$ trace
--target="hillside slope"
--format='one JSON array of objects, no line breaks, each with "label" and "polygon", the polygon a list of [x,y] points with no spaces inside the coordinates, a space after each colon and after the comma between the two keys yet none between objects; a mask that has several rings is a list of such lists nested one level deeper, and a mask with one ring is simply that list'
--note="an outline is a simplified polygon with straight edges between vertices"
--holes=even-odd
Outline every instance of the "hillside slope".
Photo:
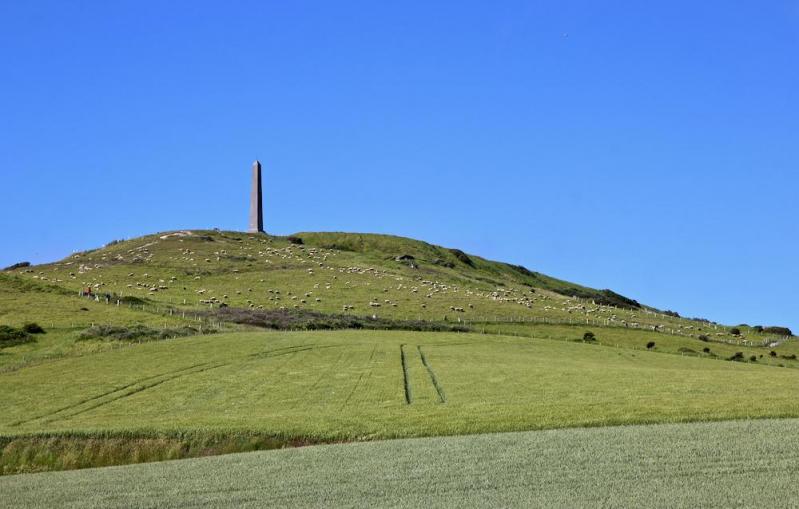
[{"label": "hillside slope", "polygon": [[[12,277],[56,287],[75,294],[89,287],[94,294],[110,295],[113,302],[122,297],[163,309],[198,310],[224,306],[263,309],[298,309],[406,319],[465,321],[538,320],[552,322],[648,329],[696,337],[703,334],[729,340],[741,340],[741,336],[731,336],[727,327],[670,316],[608,290],[597,290],[563,281],[517,266],[486,260],[480,257],[410,239],[385,235],[334,233],[301,233],[289,238],[220,231],[182,231],[150,235],[112,244],[100,249],[78,253],[59,262],[5,272]],[[743,336],[761,342],[775,335],[762,335],[743,327]]]}]

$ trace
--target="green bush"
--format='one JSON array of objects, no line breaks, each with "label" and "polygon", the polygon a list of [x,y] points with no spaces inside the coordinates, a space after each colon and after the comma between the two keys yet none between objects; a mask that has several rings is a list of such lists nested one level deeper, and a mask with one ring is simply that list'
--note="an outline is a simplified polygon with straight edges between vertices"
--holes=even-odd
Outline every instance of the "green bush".
[{"label": "green bush", "polygon": [[350,329],[403,330],[434,332],[467,332],[471,330],[467,327],[462,325],[455,325],[419,320],[397,320],[379,317],[375,318],[351,315],[319,313],[315,311],[294,309],[272,310],[262,310],[228,307],[220,308],[202,313],[219,321],[247,325],[276,330],[327,330]]},{"label": "green bush", "polygon": [[474,263],[471,258],[462,251],[458,249],[449,249],[450,253],[452,253],[458,260],[467,265],[474,268]]},{"label": "green bush", "polygon": [[453,268],[456,266],[453,262],[445,260],[439,259],[435,259],[434,261],[433,259],[433,264],[440,266],[442,266],[448,268]]},{"label": "green bush", "polygon": [[[99,325],[84,330],[78,337],[78,341],[91,340],[137,342],[143,342],[161,340],[179,337],[190,336],[199,334],[201,330],[190,327],[185,327],[156,329],[142,325],[125,326]],[[215,328],[202,329],[202,334],[210,334],[216,332]]]},{"label": "green bush", "polygon": [[793,334],[790,328],[785,327],[781,327],[771,326],[763,328],[763,333],[776,335],[781,336],[792,336]]},{"label": "green bush", "polygon": [[26,268],[31,266],[31,262],[23,261],[25,262],[20,262],[4,268],[3,271],[10,271],[15,270],[21,268]]},{"label": "green bush", "polygon": [[730,334],[737,336],[741,335],[741,331],[739,328],[735,327],[729,330]]},{"label": "green bush", "polygon": [[584,333],[583,337],[583,341],[595,341],[596,339],[596,337],[594,333],[590,331],[588,331]]},{"label": "green bush", "polygon": [[654,341],[650,341],[646,344],[646,348],[649,350],[653,349],[655,346],[656,345]]},{"label": "green bush", "polygon": [[709,342],[710,339],[709,338],[707,335],[699,335],[698,338],[701,341],[705,342]]},{"label": "green bush", "polygon": [[0,349],[18,345],[35,341],[28,333],[23,330],[8,326],[0,325]]},{"label": "green bush", "polygon": [[32,323],[27,323],[23,325],[22,330],[29,334],[44,334],[45,330],[38,324],[34,322],[30,322]]}]

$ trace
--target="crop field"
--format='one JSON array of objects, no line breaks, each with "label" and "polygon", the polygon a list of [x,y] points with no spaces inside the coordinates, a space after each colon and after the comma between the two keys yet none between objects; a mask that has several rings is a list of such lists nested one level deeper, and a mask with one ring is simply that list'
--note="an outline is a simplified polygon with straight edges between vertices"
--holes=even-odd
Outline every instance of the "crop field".
[{"label": "crop field", "polygon": [[72,507],[76,508],[193,507],[397,507],[686,507],[793,507],[799,459],[795,445],[799,440],[799,420],[760,420],[538,431],[458,437],[428,438],[318,446],[110,468],[2,477],[0,481],[0,506],[20,508]]},{"label": "crop field", "polygon": [[[426,333],[385,331],[318,331],[314,332],[244,332],[167,340],[75,357],[59,359],[1,374],[0,434],[8,438],[36,435],[81,433],[87,436],[166,436],[192,432],[257,433],[305,443],[512,431],[581,426],[799,416],[795,387],[799,386],[799,370],[760,365],[611,348],[578,342],[459,333]],[[6,473],[21,467],[6,458]]]}]

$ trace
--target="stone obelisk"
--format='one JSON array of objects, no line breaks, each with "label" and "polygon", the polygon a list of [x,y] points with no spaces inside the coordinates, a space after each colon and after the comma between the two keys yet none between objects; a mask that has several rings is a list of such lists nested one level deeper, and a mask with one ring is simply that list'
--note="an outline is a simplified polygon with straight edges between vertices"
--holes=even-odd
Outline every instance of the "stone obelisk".
[{"label": "stone obelisk", "polygon": [[261,164],[257,159],[252,166],[252,180],[251,199],[249,221],[249,233],[260,233],[264,232],[263,223],[262,188]]}]

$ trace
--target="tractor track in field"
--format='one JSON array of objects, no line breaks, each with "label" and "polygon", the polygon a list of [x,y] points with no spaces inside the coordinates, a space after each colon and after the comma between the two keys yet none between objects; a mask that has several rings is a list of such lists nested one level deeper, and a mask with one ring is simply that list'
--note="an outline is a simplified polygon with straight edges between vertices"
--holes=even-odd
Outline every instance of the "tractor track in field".
[{"label": "tractor track in field", "polygon": [[209,365],[211,363],[200,363],[188,367],[162,373],[142,378],[122,386],[113,389],[96,396],[90,397],[64,407],[27,419],[12,423],[11,426],[17,426],[52,416],[81,406],[85,404],[111,395],[153,379],[163,377],[172,374],[174,374],[200,367]]},{"label": "tractor track in field", "polygon": [[249,362],[272,359],[279,357],[283,357],[282,361],[274,370],[269,372],[267,377],[252,389],[254,391],[260,391],[263,386],[270,380],[281,374],[283,369],[289,364],[296,354],[316,350],[332,348],[338,348],[346,345],[325,345],[321,346],[317,344],[304,344],[285,347],[250,354],[245,357]]},{"label": "tractor track in field", "polygon": [[197,374],[230,365],[230,363],[223,363],[205,367],[192,371],[183,370],[183,372],[174,375],[149,384],[139,386],[135,386],[130,390],[110,399],[98,403],[75,412],[62,415],[53,415],[43,421],[43,423],[47,423],[62,419],[68,419],[73,417],[90,411],[114,402],[134,395],[162,384],[185,376]]},{"label": "tractor track in field", "polygon": [[367,370],[362,372],[361,373],[352,390],[351,390],[341,408],[345,408],[349,403],[351,399],[356,392],[359,387],[361,382],[366,374],[367,381],[371,376],[373,370],[372,363],[377,347],[375,344],[372,349],[370,356],[367,362]]},{"label": "tractor track in field", "polygon": [[401,365],[402,367],[403,375],[404,393],[406,405],[410,405],[412,402],[412,397],[408,367],[406,355],[404,349],[406,345],[401,343],[400,348]]},{"label": "tractor track in field", "polygon": [[[328,378],[330,373],[341,361],[345,357],[346,352],[341,352],[338,356],[335,361],[331,363],[323,370],[319,376],[311,386],[305,392],[306,396],[316,389],[322,381]],[[296,408],[297,402],[295,401],[291,406],[292,409]]]},{"label": "tractor track in field", "polygon": [[417,349],[422,363],[426,369],[430,377],[432,383],[438,395],[441,404],[448,402],[447,401],[443,388],[440,384],[422,349],[420,345],[417,345]]},{"label": "tractor track in field", "polygon": [[293,353],[300,351],[310,350],[315,348],[317,344],[308,344],[306,345],[297,345],[258,352],[246,355],[246,357],[255,359],[262,358],[268,358]]}]

